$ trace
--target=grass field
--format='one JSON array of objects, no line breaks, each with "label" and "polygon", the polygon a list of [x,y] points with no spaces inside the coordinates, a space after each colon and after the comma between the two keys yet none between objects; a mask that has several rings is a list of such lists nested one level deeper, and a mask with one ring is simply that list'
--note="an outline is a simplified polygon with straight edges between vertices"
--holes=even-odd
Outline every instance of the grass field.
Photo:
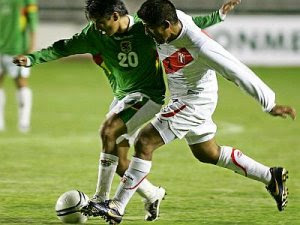
[{"label": "grass field", "polygon": [[[78,189],[91,196],[95,188],[100,147],[98,132],[99,124],[103,121],[112,97],[106,78],[88,61],[68,60],[62,61],[36,66],[33,70],[30,80],[34,95],[34,102],[32,120],[32,130],[28,135],[21,134],[16,130],[17,118],[17,111],[13,82],[8,78],[4,84],[7,91],[7,106],[6,111],[7,131],[0,134],[0,225],[36,224],[34,225],[61,224],[55,215],[54,206],[59,195],[67,190]],[[253,225],[295,225],[300,224],[300,128],[298,120],[274,118],[262,112],[260,106],[253,100],[229,82],[220,77],[219,104],[214,117],[218,127],[217,139],[220,144],[234,146],[242,150],[246,154],[269,166],[282,165],[289,169],[289,204],[285,212],[278,213],[274,202],[264,188],[263,184],[245,178],[227,170],[199,163],[193,157],[184,140],[169,144],[156,152],[152,169],[149,179],[154,183],[167,189],[168,195],[161,207],[161,219],[154,224],[161,225],[196,225],[200,224],[211,225],[240,224]],[[278,103],[289,104],[300,110],[299,92],[300,76],[300,68],[254,68],[264,81],[270,85],[277,94]],[[133,200],[128,206],[127,212],[123,224],[149,224],[143,221],[143,204],[138,196],[134,196]],[[86,224],[105,224],[101,219],[92,218]],[[115,177],[113,193],[120,178]]]}]

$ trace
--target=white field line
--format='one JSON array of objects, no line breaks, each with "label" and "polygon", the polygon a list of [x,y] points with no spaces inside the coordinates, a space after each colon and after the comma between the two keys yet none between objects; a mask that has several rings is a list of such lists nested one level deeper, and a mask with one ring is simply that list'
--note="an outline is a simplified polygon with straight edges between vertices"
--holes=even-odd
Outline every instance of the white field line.
[{"label": "white field line", "polygon": [[226,135],[227,134],[234,134],[243,133],[245,131],[245,127],[243,125],[227,122],[220,122],[216,125],[218,125],[218,134]]}]

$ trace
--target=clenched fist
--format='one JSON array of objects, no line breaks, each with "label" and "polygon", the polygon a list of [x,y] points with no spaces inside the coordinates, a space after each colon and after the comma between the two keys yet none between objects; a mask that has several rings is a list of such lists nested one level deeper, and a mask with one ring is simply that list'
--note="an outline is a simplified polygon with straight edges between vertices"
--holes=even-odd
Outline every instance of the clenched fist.
[{"label": "clenched fist", "polygon": [[22,66],[26,67],[27,65],[27,57],[23,55],[19,55],[13,58],[13,63],[17,65],[18,66]]}]

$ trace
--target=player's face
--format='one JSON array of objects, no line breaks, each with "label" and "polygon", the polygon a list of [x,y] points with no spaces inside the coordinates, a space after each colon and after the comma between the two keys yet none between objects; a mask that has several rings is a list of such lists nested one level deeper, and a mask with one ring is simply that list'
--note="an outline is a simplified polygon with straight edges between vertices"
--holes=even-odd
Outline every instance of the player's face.
[{"label": "player's face", "polygon": [[158,44],[162,44],[166,43],[171,36],[170,29],[165,27],[164,25],[156,26],[148,25],[145,23],[144,22],[145,30],[146,34],[147,34],[153,38],[155,39],[155,40]]},{"label": "player's face", "polygon": [[113,14],[111,17],[107,18],[108,17],[103,17],[93,18],[92,20],[95,25],[96,29],[102,32],[102,33],[107,35],[110,36],[114,35],[118,30],[119,28],[119,24],[118,17],[116,20],[116,18]]}]

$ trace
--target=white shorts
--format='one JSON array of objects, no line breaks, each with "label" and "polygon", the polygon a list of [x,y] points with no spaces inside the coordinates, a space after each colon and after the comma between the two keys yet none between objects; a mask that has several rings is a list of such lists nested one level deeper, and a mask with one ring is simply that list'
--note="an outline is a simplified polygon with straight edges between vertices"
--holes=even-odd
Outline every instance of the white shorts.
[{"label": "white shorts", "polygon": [[10,76],[15,79],[16,78],[19,76],[26,78],[29,77],[30,73],[30,68],[16,66],[13,62],[13,56],[2,54],[0,54],[0,75],[6,73]]},{"label": "white shorts", "polygon": [[119,114],[119,115],[126,125],[127,129],[127,134],[123,135],[117,139],[117,143],[119,143],[125,139],[129,140],[129,143],[132,145],[139,131],[139,128],[154,117],[160,110],[163,106],[153,101],[147,96],[141,93],[137,92],[128,95],[124,98],[122,100],[114,99],[110,106],[110,110],[106,117],[107,118],[115,114]]},{"label": "white shorts", "polygon": [[217,128],[216,124],[212,121],[212,115],[216,107],[217,103],[217,93],[209,96],[209,98],[206,97],[201,99],[199,96],[190,98],[180,98],[172,99],[167,106],[162,109],[151,122],[153,126],[157,129],[165,143],[167,143],[177,138],[181,139],[185,138],[189,145],[200,143],[207,141],[213,138],[215,135]]}]

